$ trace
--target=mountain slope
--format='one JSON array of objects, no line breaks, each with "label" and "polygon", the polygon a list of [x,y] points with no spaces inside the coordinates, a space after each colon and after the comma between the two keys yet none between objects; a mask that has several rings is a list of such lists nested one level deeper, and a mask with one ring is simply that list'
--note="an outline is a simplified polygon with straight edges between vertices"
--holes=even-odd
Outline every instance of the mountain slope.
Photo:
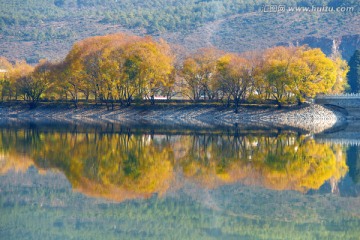
[{"label": "mountain slope", "polygon": [[[25,0],[0,1],[0,54],[11,59],[25,59],[32,64],[43,58],[55,60],[62,59],[75,41],[91,36],[118,32],[123,31],[140,35],[151,35],[155,37],[161,37],[178,46],[185,51],[208,46],[213,46],[229,51],[243,51],[263,48],[276,45],[301,44],[308,44],[314,47],[320,47],[327,53],[331,52],[332,40],[336,39],[345,57],[348,58],[359,45],[360,23],[359,15],[360,3],[355,0],[346,1],[332,0],[299,0],[287,1],[286,11],[275,13],[263,11],[265,6],[270,6],[267,0],[255,0],[251,1],[237,0],[225,0],[221,1],[207,0],[170,0],[143,1],[137,0]],[[353,7],[352,11],[338,12],[307,12],[301,11],[289,13],[288,8],[294,6],[310,7],[315,6],[323,6],[323,4],[334,7],[342,6]],[[279,6],[275,3],[282,1],[271,1],[272,6]]]}]

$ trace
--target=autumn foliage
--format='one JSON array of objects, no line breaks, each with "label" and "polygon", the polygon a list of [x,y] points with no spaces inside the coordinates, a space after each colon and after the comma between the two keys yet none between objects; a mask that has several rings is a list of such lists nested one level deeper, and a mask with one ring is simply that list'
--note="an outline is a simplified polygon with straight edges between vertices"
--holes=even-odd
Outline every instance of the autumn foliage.
[{"label": "autumn foliage", "polygon": [[261,51],[238,54],[232,53],[226,53],[213,48],[201,49],[175,64],[176,59],[169,45],[163,40],[156,41],[150,37],[138,37],[120,33],[111,35],[87,38],[76,43],[63,61],[56,63],[42,61],[35,67],[29,66],[24,62],[10,63],[5,58],[0,58],[1,101],[24,99],[34,106],[42,99],[72,101],[76,107],[79,100],[90,101],[107,105],[108,109],[113,109],[115,105],[129,105],[136,99],[140,101],[148,100],[154,105],[156,96],[165,96],[169,99],[175,95],[181,99],[223,101],[229,106],[233,103],[236,111],[241,103],[248,101],[259,102],[272,101],[280,106],[289,103],[300,103],[319,94],[342,91],[346,83],[343,79],[347,72],[347,68],[339,57],[328,57],[319,49],[311,49],[305,46],[299,47],[275,47]]},{"label": "autumn foliage", "polygon": [[204,188],[212,189],[227,184],[239,182],[249,185],[263,186],[269,189],[284,190],[294,190],[302,192],[306,192],[311,189],[318,189],[327,181],[337,182],[346,175],[348,168],[346,164],[346,154],[341,146],[318,143],[313,139],[303,135],[299,136],[295,133],[286,133],[275,136],[257,135],[236,136],[231,134],[217,135],[155,135],[120,133],[88,132],[68,132],[40,131],[32,129],[20,129],[16,130],[0,129],[0,145],[4,147],[0,151],[0,161],[3,156],[0,173],[6,173],[11,170],[20,171],[26,171],[30,166],[34,165],[43,172],[51,169],[61,171],[68,179],[74,189],[90,196],[101,197],[118,201],[123,201],[129,199],[151,197],[154,193],[162,195],[177,188],[183,188],[189,181]]}]

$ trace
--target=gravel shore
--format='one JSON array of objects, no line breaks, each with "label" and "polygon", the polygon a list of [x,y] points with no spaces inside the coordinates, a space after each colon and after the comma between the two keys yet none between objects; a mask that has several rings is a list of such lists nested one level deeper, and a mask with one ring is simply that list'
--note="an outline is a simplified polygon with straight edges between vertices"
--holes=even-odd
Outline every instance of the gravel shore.
[{"label": "gravel shore", "polygon": [[23,105],[9,106],[0,106],[0,120],[9,122],[20,120],[36,121],[53,120],[67,122],[75,121],[78,122],[90,122],[133,123],[145,122],[151,124],[189,125],[203,127],[215,125],[224,126],[234,126],[232,125],[244,126],[248,125],[274,127],[286,127],[298,129],[313,133],[319,133],[331,128],[344,122],[346,117],[341,114],[318,104],[305,104],[301,106],[287,107],[282,109],[278,109],[274,107],[240,107],[238,113],[234,113],[233,109],[219,106],[198,106],[192,105],[176,106],[135,106],[118,108],[112,111],[108,111],[105,106],[97,106],[91,105],[74,108],[67,106],[55,106],[43,105],[33,109],[29,109]]}]

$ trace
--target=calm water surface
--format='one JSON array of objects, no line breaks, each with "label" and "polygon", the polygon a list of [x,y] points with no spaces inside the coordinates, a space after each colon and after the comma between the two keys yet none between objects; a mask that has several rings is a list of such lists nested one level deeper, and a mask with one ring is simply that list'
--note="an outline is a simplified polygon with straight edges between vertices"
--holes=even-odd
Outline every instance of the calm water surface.
[{"label": "calm water surface", "polygon": [[261,130],[217,129],[203,130],[149,128],[143,129],[110,125],[100,126],[41,124],[0,125],[0,239],[315,239],[360,239],[360,148],[356,146],[356,141],[332,141],[331,137],[324,140],[312,135],[274,129]]}]

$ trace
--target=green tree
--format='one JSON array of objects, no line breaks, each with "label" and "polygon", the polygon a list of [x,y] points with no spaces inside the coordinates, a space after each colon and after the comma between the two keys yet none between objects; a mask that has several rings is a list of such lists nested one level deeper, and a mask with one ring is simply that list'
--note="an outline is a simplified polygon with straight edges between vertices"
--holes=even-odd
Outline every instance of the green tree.
[{"label": "green tree", "polygon": [[349,65],[350,69],[347,76],[348,76],[348,82],[350,86],[350,92],[353,93],[359,93],[360,91],[360,50],[356,50],[351,58],[349,62]]}]

